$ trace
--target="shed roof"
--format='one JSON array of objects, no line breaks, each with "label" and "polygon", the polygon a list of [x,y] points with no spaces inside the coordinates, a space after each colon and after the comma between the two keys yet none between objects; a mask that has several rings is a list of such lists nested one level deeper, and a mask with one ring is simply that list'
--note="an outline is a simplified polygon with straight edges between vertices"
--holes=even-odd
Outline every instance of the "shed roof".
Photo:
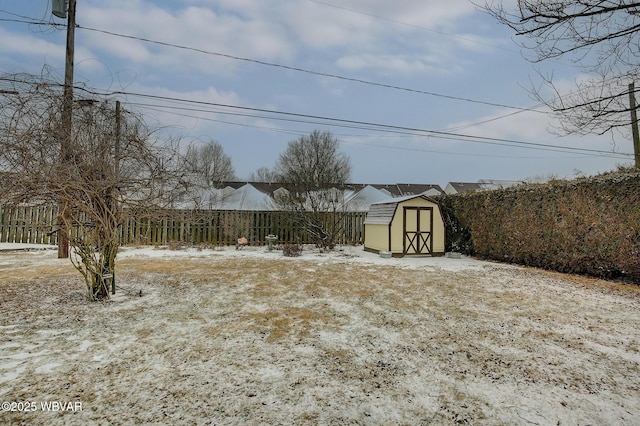
[{"label": "shed roof", "polygon": [[393,219],[397,207],[397,203],[377,203],[371,205],[367,214],[364,224],[389,225]]},{"label": "shed roof", "polygon": [[394,198],[371,204],[366,218],[364,224],[374,224],[389,225],[392,221],[398,205],[402,202],[417,198],[421,198],[437,204],[436,202],[425,195],[409,195],[402,197]]}]

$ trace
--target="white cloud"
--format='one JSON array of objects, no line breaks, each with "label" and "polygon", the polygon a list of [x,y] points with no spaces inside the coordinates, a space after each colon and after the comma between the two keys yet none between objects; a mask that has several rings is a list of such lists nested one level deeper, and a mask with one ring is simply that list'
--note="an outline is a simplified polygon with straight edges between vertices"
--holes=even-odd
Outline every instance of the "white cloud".
[{"label": "white cloud", "polygon": [[59,55],[64,58],[64,48],[38,38],[26,36],[5,31],[0,28],[0,38],[3,41],[0,48],[0,52],[6,53],[24,55],[22,56],[39,55],[43,56],[50,55]]},{"label": "white cloud", "polygon": [[[221,109],[214,106],[206,105],[210,103],[229,105],[237,105],[243,102],[235,92],[219,90],[213,87],[208,87],[200,90],[180,92],[163,87],[157,87],[134,85],[129,90],[134,93],[152,94],[155,96],[169,99],[169,100],[130,97],[129,102],[154,105],[146,108],[154,111],[153,115],[156,120],[164,126],[186,129],[197,133],[197,128],[204,126],[210,126],[201,117],[211,118],[213,114],[196,111],[200,109],[210,111]],[[183,106],[188,109],[182,110],[179,103],[170,99],[185,99],[196,102],[203,102],[201,106],[195,105],[191,102]]]},{"label": "white cloud", "polygon": [[[6,31],[0,28],[0,40],[3,40],[0,44],[0,63],[3,72],[12,72],[15,70],[18,72],[26,65],[25,60],[32,62],[37,62],[41,68],[43,62],[48,63],[52,61],[55,64],[59,63],[63,64],[65,52],[64,47],[29,35],[23,35]],[[19,61],[15,58],[21,58]]]},{"label": "white cloud", "polygon": [[[469,134],[485,137],[559,146],[592,149],[608,152],[621,148],[619,146],[615,147],[612,140],[611,135],[578,135],[561,137],[551,132],[553,128],[558,126],[558,120],[546,114],[534,112],[524,112],[512,115],[513,110],[503,110],[494,114],[476,118],[472,121],[456,122],[447,127],[456,133]],[[519,150],[526,153],[531,150]],[[625,153],[630,150],[620,149]],[[477,125],[473,123],[483,123]],[[553,155],[547,153],[544,155]]]},{"label": "white cloud", "polygon": [[393,75],[400,74],[431,73],[441,71],[445,71],[445,67],[440,63],[440,59],[436,57],[427,57],[423,58],[411,56],[397,55],[384,55],[365,54],[361,55],[345,56],[337,60],[337,65],[348,70],[368,70],[375,69],[384,73]]},{"label": "white cloud", "polygon": [[[82,17],[84,26],[107,30],[112,32],[200,50],[253,58],[274,58],[287,56],[291,50],[287,38],[281,28],[264,20],[246,20],[236,15],[228,14],[218,14],[212,9],[193,6],[171,12],[148,2],[134,1],[136,2],[123,2],[115,9],[112,4],[104,5],[85,6]],[[94,45],[114,56],[134,62],[180,69],[191,68],[199,71],[218,72],[224,69],[233,69],[236,63],[227,59],[172,47],[98,33],[86,32]]]},{"label": "white cloud", "polygon": [[[463,39],[456,38],[456,20],[475,11],[469,2],[438,0],[423,2],[404,0],[392,2],[352,0],[340,3],[306,0],[267,2],[221,0],[217,2],[191,1],[182,9],[169,10],[158,4],[140,0],[91,4],[82,7],[82,24],[123,34],[128,34],[214,52],[270,61],[300,62],[301,57],[308,56],[317,60],[325,56],[331,61],[341,57],[340,65],[351,70],[366,66],[370,70],[406,72],[413,70],[421,72],[433,70],[436,63],[453,63],[455,47],[473,44],[474,39],[468,35]],[[237,61],[159,46],[128,39],[120,39],[95,33],[90,36],[97,47],[112,55],[136,63],[143,63],[177,69],[189,68],[207,73],[230,72],[236,68]]]},{"label": "white cloud", "polygon": [[[504,105],[528,105],[533,103],[523,88],[533,70],[520,56],[503,50],[516,50],[510,31],[479,11],[468,0],[280,0],[276,1],[254,0],[83,0],[78,3],[78,23],[82,28],[76,32],[76,81],[91,87],[247,106],[265,107],[282,111],[417,128],[435,128],[468,124],[509,112],[468,102],[382,88],[302,73],[84,30],[90,27],[199,49],[388,84],[462,98],[485,100]],[[478,177],[503,177],[535,174],[543,162],[516,159],[527,155],[555,157],[555,153],[539,152],[432,138],[390,138],[376,133],[372,143],[409,149],[424,148],[427,152],[350,144],[362,181],[395,180],[428,181],[455,179],[457,173]],[[214,138],[222,142],[234,160],[242,159],[241,176],[272,162],[289,139],[320,125],[316,124],[180,110],[181,103],[168,102],[174,111],[140,108],[187,138]],[[10,22],[0,28],[0,67],[6,72],[22,71],[39,74],[45,63],[61,76],[64,69],[64,30],[34,32],[31,26]],[[612,146],[609,138],[556,138],[546,131],[552,122],[545,116],[525,113],[462,129],[459,133],[546,143],[588,145],[607,150]],[[8,12],[36,18],[49,15],[45,2],[6,2]],[[580,69],[553,65],[548,68],[555,73],[562,91],[573,91]],[[369,166],[384,159],[388,177],[382,178],[380,169]],[[553,169],[560,171],[569,167],[563,154]],[[131,96],[124,102],[159,103]],[[251,126],[280,127],[283,134]],[[348,131],[327,125],[340,136]],[[506,150],[514,159],[502,158]],[[473,156],[483,154],[482,161]],[[230,122],[225,124],[208,119]]]}]

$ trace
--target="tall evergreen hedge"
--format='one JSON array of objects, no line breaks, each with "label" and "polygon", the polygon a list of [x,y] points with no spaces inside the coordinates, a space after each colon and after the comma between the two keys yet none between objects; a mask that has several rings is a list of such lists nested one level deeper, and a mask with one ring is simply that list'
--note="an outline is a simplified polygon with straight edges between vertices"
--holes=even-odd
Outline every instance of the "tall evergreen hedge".
[{"label": "tall evergreen hedge", "polygon": [[609,174],[569,181],[555,181],[545,184],[521,186],[500,190],[443,196],[439,198],[447,224],[447,250],[460,252],[484,258],[571,273],[584,274],[606,278],[622,278],[640,284],[640,172],[610,173]]}]

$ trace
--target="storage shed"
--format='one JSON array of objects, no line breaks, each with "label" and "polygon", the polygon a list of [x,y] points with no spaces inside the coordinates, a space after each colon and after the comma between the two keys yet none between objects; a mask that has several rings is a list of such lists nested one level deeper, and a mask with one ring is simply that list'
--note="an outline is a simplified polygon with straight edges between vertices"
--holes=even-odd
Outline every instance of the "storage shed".
[{"label": "storage shed", "polygon": [[401,257],[407,255],[425,255],[440,256],[445,254],[445,228],[439,204],[425,195],[414,195],[371,204],[364,223],[365,229],[364,250],[376,253],[389,252],[395,257]]}]

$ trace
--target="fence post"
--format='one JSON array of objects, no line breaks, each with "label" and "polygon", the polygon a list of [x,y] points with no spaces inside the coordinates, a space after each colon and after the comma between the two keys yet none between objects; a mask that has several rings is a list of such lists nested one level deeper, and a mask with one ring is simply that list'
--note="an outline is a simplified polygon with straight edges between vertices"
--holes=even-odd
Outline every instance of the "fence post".
[{"label": "fence post", "polygon": [[5,222],[7,218],[6,219],[5,207],[0,205],[0,242],[6,242],[5,237],[6,236],[5,229],[6,227]]}]

